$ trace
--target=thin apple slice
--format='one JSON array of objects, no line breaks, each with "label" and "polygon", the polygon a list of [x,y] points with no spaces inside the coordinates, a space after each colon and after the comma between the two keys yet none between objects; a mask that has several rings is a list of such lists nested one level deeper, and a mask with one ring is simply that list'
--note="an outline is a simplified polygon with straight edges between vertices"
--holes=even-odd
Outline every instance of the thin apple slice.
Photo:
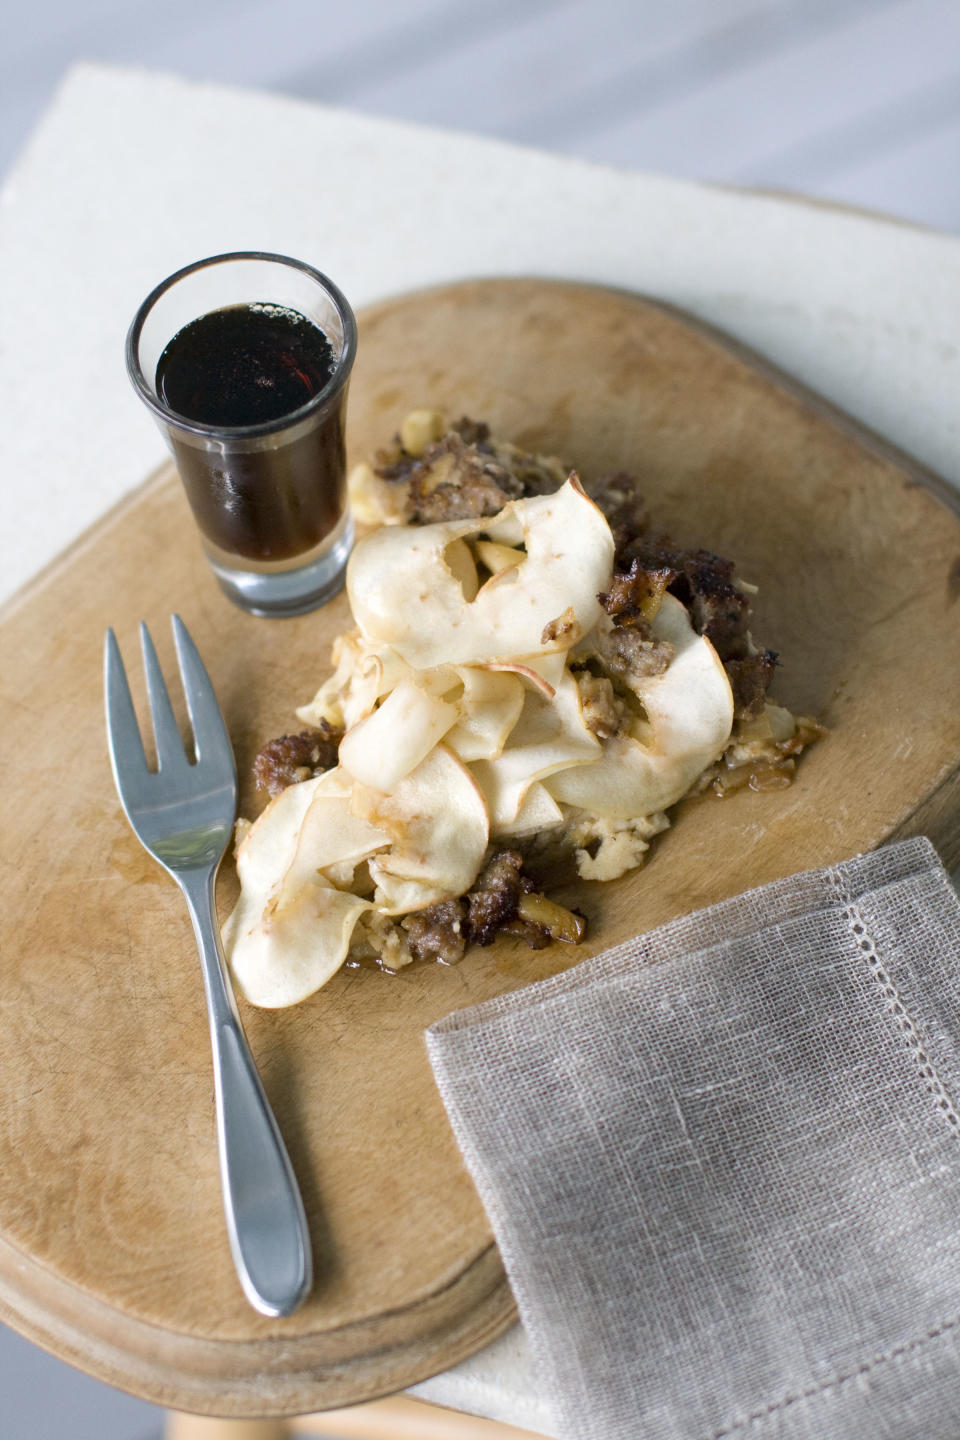
[{"label": "thin apple slice", "polygon": [[517,819],[526,795],[532,784],[573,766],[581,766],[600,760],[601,744],[584,725],[577,684],[569,672],[564,672],[553,698],[547,698],[537,689],[528,690],[521,715],[503,751],[496,759],[478,761],[471,767],[486,800],[490,816],[491,833],[496,836],[512,826]]},{"label": "thin apple slice", "polygon": [[463,687],[462,695],[457,702],[459,721],[446,733],[445,742],[464,762],[494,758],[501,753],[521,713],[524,702],[524,685],[516,674],[459,665],[457,671]]},{"label": "thin apple slice", "polygon": [[650,815],[668,808],[685,795],[704,769],[723,752],[732,730],[733,698],[729,680],[712,644],[706,637],[697,635],[681,602],[667,593],[651,628],[654,638],[670,642],[674,648],[673,658],[664,674],[646,679],[633,686],[647,717],[636,726],[635,734],[621,734],[603,742],[602,758],[589,766],[565,769],[544,782],[555,799],[597,816],[625,819]]},{"label": "thin apple slice", "polygon": [[458,720],[460,713],[458,706],[428,693],[413,681],[403,680],[384,700],[380,706],[346,733],[339,747],[340,764],[357,782],[384,792],[393,791],[399,782],[418,766],[437,743]]},{"label": "thin apple slice", "polygon": [[[373,646],[390,645],[408,664],[421,669],[443,664],[481,664],[565,650],[594,625],[602,609],[596,597],[610,577],[613,560],[613,539],[605,518],[573,478],[556,493],[512,502],[493,519],[454,521],[418,527],[386,527],[364,538],[356,546],[348,567],[347,588],[353,612],[364,636]],[[460,551],[451,548],[455,542],[483,533],[523,540],[526,555],[522,563],[500,571],[470,600],[464,590]],[[572,627],[554,638],[545,638],[545,628],[569,611]]]},{"label": "thin apple slice", "polygon": [[282,791],[254,824],[238,851],[237,862],[242,889],[239,900],[224,929],[224,944],[231,969],[244,996],[259,1007],[276,1008],[297,1003],[323,985],[342,964],[347,955],[354,925],[370,902],[334,887],[324,872],[325,866],[362,861],[389,844],[389,837],[353,813],[340,769]]},{"label": "thin apple slice", "polygon": [[490,835],[486,804],[472,774],[442,742],[388,795],[358,784],[354,787],[352,803],[354,813],[391,838],[389,850],[370,859],[370,874],[377,888],[374,898],[378,909],[388,914],[403,914],[441,900],[460,895],[470,887],[480,867]]}]

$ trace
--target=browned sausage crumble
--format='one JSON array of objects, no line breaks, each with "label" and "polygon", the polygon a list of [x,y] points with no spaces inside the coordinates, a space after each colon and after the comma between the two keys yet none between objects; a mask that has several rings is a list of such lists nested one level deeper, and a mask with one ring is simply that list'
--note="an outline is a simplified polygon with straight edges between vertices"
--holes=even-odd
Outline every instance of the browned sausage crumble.
[{"label": "browned sausage crumble", "polygon": [[258,788],[264,790],[271,796],[277,795],[289,785],[312,778],[337,765],[338,749],[343,732],[323,722],[323,728],[312,728],[293,735],[286,735],[266,742],[257,752],[252,765],[253,778]]}]

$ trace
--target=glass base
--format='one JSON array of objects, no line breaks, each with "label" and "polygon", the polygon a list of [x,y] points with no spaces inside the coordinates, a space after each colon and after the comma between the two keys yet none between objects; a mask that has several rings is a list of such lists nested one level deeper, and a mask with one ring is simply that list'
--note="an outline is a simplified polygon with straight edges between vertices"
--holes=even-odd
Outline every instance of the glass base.
[{"label": "glass base", "polygon": [[334,532],[324,541],[323,552],[296,568],[245,570],[224,563],[221,553],[215,556],[207,550],[207,557],[221,588],[231,601],[252,615],[269,618],[290,617],[307,613],[327,603],[343,588],[347,563],[354,540],[353,518],[348,511]]}]

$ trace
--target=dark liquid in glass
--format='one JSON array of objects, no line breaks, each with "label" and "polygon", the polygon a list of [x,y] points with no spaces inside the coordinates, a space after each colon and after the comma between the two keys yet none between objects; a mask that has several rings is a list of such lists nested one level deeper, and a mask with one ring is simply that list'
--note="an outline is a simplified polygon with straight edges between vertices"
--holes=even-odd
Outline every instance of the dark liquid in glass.
[{"label": "dark liquid in glass", "polygon": [[[345,502],[344,387],[328,408],[291,422],[291,435],[208,437],[171,435],[177,464],[197,521],[205,535],[221,550],[258,561],[283,561],[302,555],[316,547],[339,522]],[[326,386],[337,365],[333,347],[322,330],[298,312],[272,304],[229,306],[197,318],[175,334],[160,356],[156,373],[156,392],[169,409],[187,420],[227,430],[269,424],[293,416]]]}]

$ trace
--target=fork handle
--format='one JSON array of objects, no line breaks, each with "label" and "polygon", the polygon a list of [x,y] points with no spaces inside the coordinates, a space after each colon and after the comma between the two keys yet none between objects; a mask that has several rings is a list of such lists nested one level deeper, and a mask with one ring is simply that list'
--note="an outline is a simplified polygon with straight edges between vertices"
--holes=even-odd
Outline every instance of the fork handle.
[{"label": "fork handle", "polygon": [[259,1312],[272,1316],[289,1315],[305,1297],[312,1283],[311,1245],[302,1200],[288,1155],[244,1035],[226,965],[214,904],[215,873],[196,871],[177,875],[187,902],[200,955],[209,1016],[215,1086],[218,1142],[224,1207],[232,1255],[246,1298]]}]

